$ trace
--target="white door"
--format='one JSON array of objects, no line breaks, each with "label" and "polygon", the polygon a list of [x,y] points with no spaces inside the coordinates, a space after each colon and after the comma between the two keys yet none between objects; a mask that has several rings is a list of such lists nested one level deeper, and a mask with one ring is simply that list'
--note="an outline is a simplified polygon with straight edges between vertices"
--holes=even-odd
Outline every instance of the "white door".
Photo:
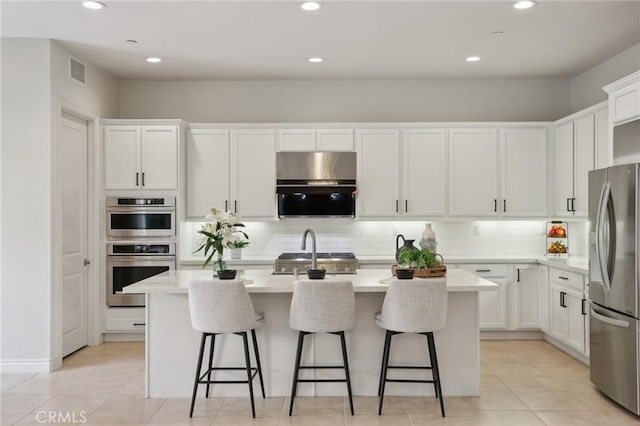
[{"label": "white door", "polygon": [[450,185],[449,210],[450,214],[456,216],[472,215],[477,216],[496,216],[498,209],[498,151],[497,134],[495,129],[454,129],[450,131],[449,144]]},{"label": "white door", "polygon": [[357,163],[358,185],[357,207],[359,217],[392,217],[398,215],[400,210],[400,143],[398,130],[379,129],[357,130]]},{"label": "white door", "polygon": [[404,216],[421,216],[444,215],[446,211],[446,161],[447,157],[446,134],[444,130],[432,130],[422,129],[420,130],[406,130],[403,134],[403,176],[402,187],[403,199],[401,205],[401,210]]},{"label": "white door", "polygon": [[547,184],[547,153],[546,149],[547,141],[547,132],[546,128],[501,129],[501,146],[502,174],[501,187],[502,199],[499,204],[499,210],[506,216],[546,216]]},{"label": "white door", "polygon": [[105,178],[105,189],[110,190],[135,189],[140,188],[141,180],[139,168],[140,126],[123,126],[104,126]]},{"label": "white door", "polygon": [[229,189],[230,167],[230,152],[229,131],[225,129],[193,129],[187,137],[186,188],[187,218],[204,218],[211,208],[229,209],[230,203]]},{"label": "white door", "polygon": [[178,126],[142,126],[141,131],[141,163],[140,167],[141,175],[141,188],[146,189],[177,189],[178,183]]},{"label": "white door", "polygon": [[574,121],[574,131],[575,135],[574,144],[574,196],[575,200],[573,206],[575,215],[586,216],[588,212],[588,172],[594,169],[594,133],[595,129],[593,113]]},{"label": "white door", "polygon": [[272,218],[276,216],[275,194],[276,172],[275,158],[276,146],[275,130],[249,130],[234,130],[231,134],[231,195],[229,210],[233,211],[245,218]]},{"label": "white door", "polygon": [[62,222],[62,312],[63,337],[63,357],[87,345],[87,269],[84,263],[87,256],[87,123],[63,115],[59,132],[59,145],[57,149],[58,172],[60,187]]},{"label": "white door", "polygon": [[538,309],[537,268],[535,265],[515,265],[514,278],[513,282],[515,305],[515,327],[519,329],[530,329],[539,327],[538,319],[539,315]]},{"label": "white door", "polygon": [[573,121],[559,126],[555,129],[556,141],[556,213],[560,216],[569,216],[573,215],[571,208],[571,201],[574,191],[573,183],[574,177],[573,132]]}]

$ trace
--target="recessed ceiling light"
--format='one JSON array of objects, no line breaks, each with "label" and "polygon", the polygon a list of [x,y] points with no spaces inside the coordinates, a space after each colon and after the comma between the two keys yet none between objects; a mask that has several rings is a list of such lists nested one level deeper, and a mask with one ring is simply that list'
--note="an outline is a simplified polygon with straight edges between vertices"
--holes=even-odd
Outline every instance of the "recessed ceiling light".
[{"label": "recessed ceiling light", "polygon": [[468,62],[476,62],[481,60],[482,59],[478,56],[469,56],[464,59]]},{"label": "recessed ceiling light", "polygon": [[161,62],[161,58],[155,57],[150,57],[146,58],[146,61],[150,63],[157,63]]},{"label": "recessed ceiling light", "polygon": [[82,5],[86,8],[94,10],[106,9],[106,4],[103,3],[98,1],[88,0],[87,1],[83,1]]},{"label": "recessed ceiling light", "polygon": [[524,9],[528,9],[534,7],[537,3],[536,1],[532,0],[522,0],[516,2],[513,7],[520,10]]},{"label": "recessed ceiling light", "polygon": [[307,58],[308,62],[314,63],[318,63],[323,62],[324,59],[321,57],[311,57]]},{"label": "recessed ceiling light", "polygon": [[132,39],[128,39],[127,38],[126,43],[131,44],[136,44],[139,42],[136,40]]},{"label": "recessed ceiling light", "polygon": [[301,8],[306,11],[313,11],[317,10],[321,7],[319,3],[317,2],[311,1],[307,1],[309,2],[305,2],[300,5]]},{"label": "recessed ceiling light", "polygon": [[495,31],[494,31],[490,34],[496,36],[500,36],[504,35],[504,32],[499,30]]}]

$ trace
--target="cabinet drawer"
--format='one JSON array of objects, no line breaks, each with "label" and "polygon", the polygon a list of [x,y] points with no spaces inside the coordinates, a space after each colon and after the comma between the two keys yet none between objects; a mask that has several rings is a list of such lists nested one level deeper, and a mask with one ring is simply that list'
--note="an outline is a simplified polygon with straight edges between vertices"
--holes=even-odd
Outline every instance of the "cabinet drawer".
[{"label": "cabinet drawer", "polygon": [[459,267],[460,268],[484,278],[491,277],[503,277],[507,276],[507,270],[506,265],[502,264],[460,264]]},{"label": "cabinet drawer", "polygon": [[145,332],[145,322],[144,318],[107,318],[105,322],[105,332]]},{"label": "cabinet drawer", "polygon": [[583,276],[579,274],[575,273],[552,268],[549,268],[549,280],[550,282],[561,286],[573,288],[581,292],[583,291]]}]

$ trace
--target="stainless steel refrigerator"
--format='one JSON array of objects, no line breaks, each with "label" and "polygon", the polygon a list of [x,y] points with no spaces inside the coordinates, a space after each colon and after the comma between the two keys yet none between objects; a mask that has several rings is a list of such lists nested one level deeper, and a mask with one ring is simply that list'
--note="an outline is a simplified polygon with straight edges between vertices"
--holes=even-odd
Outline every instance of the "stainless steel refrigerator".
[{"label": "stainless steel refrigerator", "polygon": [[640,366],[640,302],[638,258],[638,223],[640,211],[640,189],[639,182],[640,164],[627,164],[591,171],[589,175],[589,286],[590,312],[590,379],[606,395],[636,414],[640,414]]}]

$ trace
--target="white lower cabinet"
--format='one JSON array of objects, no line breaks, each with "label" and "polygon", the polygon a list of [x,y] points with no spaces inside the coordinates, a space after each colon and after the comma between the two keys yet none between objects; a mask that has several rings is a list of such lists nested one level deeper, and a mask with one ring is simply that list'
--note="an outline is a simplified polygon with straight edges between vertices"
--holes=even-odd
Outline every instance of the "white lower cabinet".
[{"label": "white lower cabinet", "polygon": [[463,264],[458,267],[500,285],[499,291],[484,291],[479,293],[479,301],[480,329],[492,330],[501,329],[507,329],[508,325],[508,290],[507,269],[506,265],[500,264]]},{"label": "white lower cabinet", "polygon": [[538,295],[538,271],[536,265],[514,265],[514,276],[512,288],[513,324],[513,328],[518,329],[534,329],[539,328]]},{"label": "white lower cabinet", "polygon": [[543,332],[548,333],[549,331],[549,302],[550,298],[549,293],[549,268],[544,265],[539,265],[537,273],[538,277],[537,288],[538,297],[537,298],[539,310],[539,327]]},{"label": "white lower cabinet", "polygon": [[105,318],[104,329],[104,333],[144,333],[146,325],[145,318],[145,308],[128,307],[126,308],[107,308]]},{"label": "white lower cabinet", "polygon": [[568,346],[582,353],[587,353],[588,340],[586,324],[588,320],[587,311],[587,302],[584,291],[584,278],[579,274],[558,270],[554,268],[549,268],[549,280],[550,284],[549,301],[550,324],[549,329],[549,334]]}]

